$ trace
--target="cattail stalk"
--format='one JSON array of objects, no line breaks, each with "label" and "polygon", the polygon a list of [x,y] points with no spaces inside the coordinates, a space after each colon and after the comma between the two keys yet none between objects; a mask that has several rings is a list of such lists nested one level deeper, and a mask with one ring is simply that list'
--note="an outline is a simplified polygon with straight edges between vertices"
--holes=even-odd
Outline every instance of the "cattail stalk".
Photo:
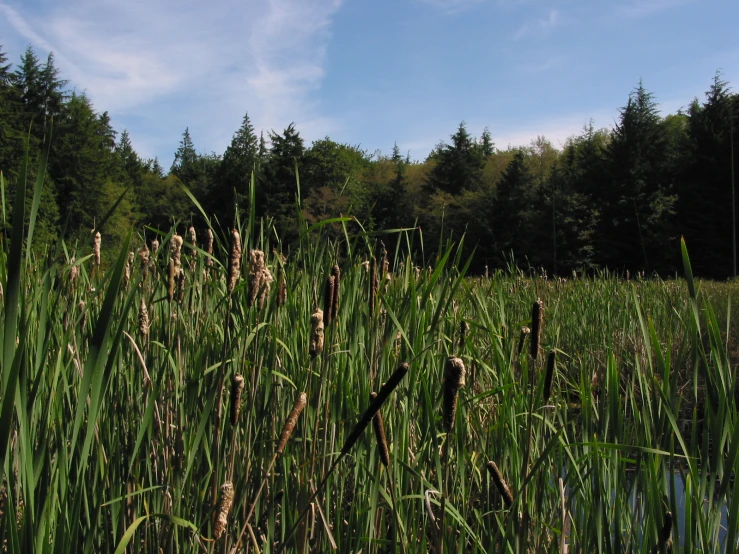
[{"label": "cattail stalk", "polygon": [[496,487],[503,499],[506,507],[509,509],[513,503],[514,499],[509,487],[496,464],[492,461],[488,461],[486,466],[493,480]]},{"label": "cattail stalk", "polygon": [[331,324],[333,312],[334,291],[335,285],[335,277],[332,275],[327,278],[324,297],[324,305],[323,316],[324,326],[327,327]]},{"label": "cattail stalk", "polygon": [[230,421],[232,426],[236,426],[238,421],[239,416],[241,396],[244,386],[244,380],[243,376],[237,374],[232,376],[231,390],[230,413]]},{"label": "cattail stalk", "polygon": [[457,398],[458,392],[465,384],[466,369],[463,362],[460,358],[450,357],[447,361],[445,367],[443,398],[443,420],[445,429],[450,433],[453,429],[457,406]]},{"label": "cattail stalk", "polygon": [[552,387],[553,377],[556,367],[556,350],[551,350],[548,355],[547,362],[544,387],[543,396],[544,403],[547,403],[550,399]]},{"label": "cattail stalk", "polygon": [[168,283],[167,294],[168,300],[171,304],[174,299],[176,283],[177,278],[175,261],[172,259],[170,259],[168,265]]},{"label": "cattail stalk", "polygon": [[[380,460],[383,465],[387,468],[390,462],[389,453],[382,416],[380,411],[378,411],[373,418],[372,422],[376,438]],[[378,394],[372,391],[371,396],[371,400],[375,400]]]},{"label": "cattail stalk", "polygon": [[531,331],[529,327],[523,326],[521,330],[519,337],[517,352],[517,356],[520,357],[521,353],[522,353],[526,337],[530,334]]},{"label": "cattail stalk", "polygon": [[334,278],[334,285],[332,303],[332,309],[331,320],[333,321],[337,319],[339,308],[340,285],[341,271],[338,265],[333,266],[331,274]]},{"label": "cattail stalk", "polygon": [[370,264],[370,280],[369,303],[369,314],[371,319],[374,315],[375,307],[375,301],[378,288],[378,284],[376,263],[376,259],[373,257]]},{"label": "cattail stalk", "polygon": [[538,357],[541,343],[543,319],[543,302],[538,298],[532,307],[532,323],[531,332],[530,355],[534,362]]}]

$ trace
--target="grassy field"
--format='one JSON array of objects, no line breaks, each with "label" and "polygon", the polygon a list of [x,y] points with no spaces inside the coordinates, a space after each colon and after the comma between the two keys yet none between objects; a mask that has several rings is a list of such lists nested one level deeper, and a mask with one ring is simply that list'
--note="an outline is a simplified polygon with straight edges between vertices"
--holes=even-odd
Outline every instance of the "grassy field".
[{"label": "grassy field", "polygon": [[[430,267],[417,268],[401,253],[384,253],[376,241],[362,232],[327,241],[322,224],[304,231],[298,249],[284,253],[272,230],[250,219],[234,232],[215,230],[212,254],[204,228],[194,242],[188,232],[160,234],[156,253],[142,237],[131,236],[109,266],[97,265],[89,245],[72,252],[63,243],[40,259],[20,248],[31,231],[20,210],[1,255],[3,353],[2,357],[0,535],[3,552],[342,552],[664,552],[735,552],[738,546],[739,500],[734,476],[739,468],[737,414],[735,309],[739,285],[693,282],[686,256],[686,280],[621,279],[611,276],[548,279],[509,272],[483,279],[466,277],[455,244],[430,257]],[[370,418],[379,406],[385,432]],[[404,231],[401,246],[418,239]]]}]

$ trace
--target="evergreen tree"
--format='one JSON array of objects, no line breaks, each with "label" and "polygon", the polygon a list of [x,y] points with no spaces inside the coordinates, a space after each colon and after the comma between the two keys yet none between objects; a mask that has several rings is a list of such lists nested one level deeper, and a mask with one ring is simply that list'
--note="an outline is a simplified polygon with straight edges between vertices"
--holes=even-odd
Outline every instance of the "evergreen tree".
[{"label": "evergreen tree", "polygon": [[[452,144],[440,144],[430,156],[436,163],[430,175],[429,184],[432,190],[439,190],[454,195],[461,193],[465,189],[475,190],[480,186],[485,162],[484,152],[469,133],[466,128],[466,124],[462,121],[456,133],[451,136]],[[492,149],[492,143],[485,147]]]},{"label": "evergreen tree", "polygon": [[484,158],[491,156],[494,152],[495,146],[490,132],[488,127],[486,127],[481,135],[480,146],[481,151]]},{"label": "evergreen tree", "polygon": [[197,174],[196,164],[197,158],[197,154],[191,137],[189,132],[189,128],[186,128],[183,134],[174,158],[170,171],[187,185],[196,180]]},{"label": "evergreen tree", "polygon": [[230,144],[225,151],[218,176],[208,204],[209,209],[222,221],[230,220],[233,215],[233,195],[236,190],[238,204],[245,208],[247,204],[252,174],[259,169],[259,143],[247,113],[245,114],[241,126],[234,135]]},{"label": "evergreen tree", "polygon": [[294,203],[297,192],[297,183],[296,166],[302,166],[302,160],[304,153],[304,142],[295,127],[293,122],[280,134],[273,131],[269,134],[271,145],[262,176],[262,182],[259,188],[258,211],[277,217],[284,223],[293,212]]}]

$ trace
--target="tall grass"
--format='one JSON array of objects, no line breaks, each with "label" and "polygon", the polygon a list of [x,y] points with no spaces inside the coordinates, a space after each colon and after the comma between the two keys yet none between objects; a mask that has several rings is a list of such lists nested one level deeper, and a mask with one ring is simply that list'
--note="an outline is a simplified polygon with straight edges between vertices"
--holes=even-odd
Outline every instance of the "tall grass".
[{"label": "tall grass", "polygon": [[[739,509],[735,476],[739,467],[733,308],[737,285],[694,282],[684,246],[685,280],[622,280],[606,273],[596,278],[549,279],[512,272],[494,274],[488,279],[466,277],[460,245],[448,244],[433,258],[430,270],[415,271],[415,231],[400,231],[399,247],[385,268],[375,240],[347,217],[308,227],[300,221],[300,248],[284,252],[271,226],[251,218],[237,224],[241,260],[231,260],[232,232],[209,222],[214,247],[184,242],[184,289],[168,298],[168,248],[176,229],[157,233],[161,246],[144,267],[134,264],[127,289],[123,285],[128,253],[144,245],[142,237],[130,235],[111,266],[93,272],[88,249],[71,252],[62,243],[42,256],[22,250],[32,232],[21,206],[16,206],[10,239],[2,243],[0,278],[4,293],[0,447],[2,466],[0,541],[6,552],[230,552],[238,542],[238,551],[357,552],[556,552],[649,552],[673,546],[674,551],[736,552]],[[408,374],[385,399],[381,417],[389,454],[381,459],[372,432],[361,432],[378,407],[369,400],[404,360],[410,362]],[[270,288],[261,304],[246,272],[236,277],[228,268],[249,266],[250,250],[262,250],[266,269],[287,285]],[[532,326],[531,306],[539,297],[544,305],[539,352],[556,352],[556,369],[519,346],[522,326]],[[449,358],[460,358],[467,375],[455,393],[456,416],[444,418],[444,368]],[[311,314],[330,304],[322,351],[311,354]],[[342,231],[341,241],[323,240],[329,224]],[[238,394],[226,390],[236,374],[244,378]],[[341,283],[325,298],[329,277],[340,275]],[[140,306],[147,307],[147,334],[141,332]],[[285,421],[293,421],[289,442],[281,442]],[[306,407],[295,415],[293,405],[304,391]],[[67,279],[73,266],[80,270],[76,280]]]}]

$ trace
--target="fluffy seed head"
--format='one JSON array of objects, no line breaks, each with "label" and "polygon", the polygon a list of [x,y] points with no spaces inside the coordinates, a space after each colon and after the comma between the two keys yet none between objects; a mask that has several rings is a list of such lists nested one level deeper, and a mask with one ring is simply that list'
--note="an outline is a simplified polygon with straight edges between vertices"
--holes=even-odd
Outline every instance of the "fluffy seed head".
[{"label": "fluffy seed head", "polygon": [[74,256],[70,260],[70,265],[71,265],[69,273],[69,283],[70,287],[75,287],[76,283],[79,276],[79,266],[74,265],[75,261]]},{"label": "fluffy seed head", "polygon": [[504,501],[506,508],[510,508],[514,500],[512,493],[496,464],[491,461],[487,461],[487,468],[498,490]]},{"label": "fluffy seed head", "polygon": [[93,239],[93,245],[94,265],[99,266],[101,263],[101,236],[99,232],[96,232]]},{"label": "fluffy seed head", "polygon": [[249,252],[248,285],[249,283],[248,303],[248,307],[252,307],[255,303],[259,295],[265,273],[264,251],[254,249]]},{"label": "fluffy seed head", "polygon": [[140,267],[142,274],[146,277],[148,271],[148,267],[150,258],[150,252],[147,246],[145,245],[137,249],[137,254],[139,259]]},{"label": "fluffy seed head", "polygon": [[123,288],[127,288],[129,284],[131,275],[131,271],[132,269],[135,256],[134,252],[129,252],[124,270]]},{"label": "fluffy seed head", "polygon": [[228,481],[222,484],[220,498],[216,514],[217,514],[213,535],[216,540],[220,539],[226,528],[229,514],[233,501],[234,493],[232,483]]},{"label": "fluffy seed head", "polygon": [[240,276],[241,266],[241,257],[242,253],[241,240],[238,230],[234,228],[232,231],[232,247],[229,259],[228,293],[232,293]]},{"label": "fluffy seed head", "polygon": [[460,358],[454,357],[449,357],[446,362],[444,376],[443,407],[443,414],[444,426],[449,433],[452,430],[454,423],[457,405],[457,397],[459,389],[465,385],[465,378],[466,372],[464,364]]},{"label": "fluffy seed head", "polygon": [[181,251],[183,240],[181,236],[174,234],[170,240],[170,245],[171,259],[174,260],[176,267],[179,268],[181,263]]},{"label": "fluffy seed head", "polygon": [[269,297],[271,289],[271,284],[273,281],[273,276],[265,264],[262,268],[262,271],[260,279],[260,289],[258,302],[258,306],[259,310],[262,310],[265,302],[268,297]]},{"label": "fluffy seed head", "polygon": [[231,385],[230,419],[232,427],[236,425],[238,421],[241,397],[244,386],[244,380],[243,376],[236,374],[232,376]]},{"label": "fluffy seed head", "polygon": [[191,255],[192,259],[197,257],[197,251],[196,247],[197,243],[196,234],[194,227],[190,226],[188,230],[189,239],[192,246]]},{"label": "fluffy seed head", "polygon": [[151,249],[153,254],[156,254],[158,250],[160,244],[158,240],[157,239],[153,239],[151,242]]},{"label": "fluffy seed head", "polygon": [[523,326],[520,333],[517,351],[517,355],[520,356],[523,350],[524,344],[526,338],[531,332],[529,327]]},{"label": "fluffy seed head", "polygon": [[324,332],[323,311],[317,307],[311,316],[311,326],[310,353],[311,357],[315,357],[323,351],[324,345]]},{"label": "fluffy seed head", "polygon": [[307,396],[305,392],[300,392],[295,400],[292,408],[283,426],[281,433],[279,442],[276,450],[276,454],[281,454],[283,451],[290,437],[293,432],[298,419],[307,403]]},{"label": "fluffy seed head", "polygon": [[139,313],[139,330],[142,340],[144,344],[148,342],[150,322],[149,318],[148,311],[145,300],[143,297],[141,299]]},{"label": "fluffy seed head", "polygon": [[177,271],[174,259],[170,259],[168,265],[168,286],[167,290],[168,296],[168,300],[170,303],[174,300],[175,289],[177,278]]},{"label": "fluffy seed head", "polygon": [[212,231],[209,227],[206,232],[206,252],[210,255],[206,259],[205,265],[209,267],[212,266],[213,261],[211,257],[213,253],[213,241],[214,239]]}]

